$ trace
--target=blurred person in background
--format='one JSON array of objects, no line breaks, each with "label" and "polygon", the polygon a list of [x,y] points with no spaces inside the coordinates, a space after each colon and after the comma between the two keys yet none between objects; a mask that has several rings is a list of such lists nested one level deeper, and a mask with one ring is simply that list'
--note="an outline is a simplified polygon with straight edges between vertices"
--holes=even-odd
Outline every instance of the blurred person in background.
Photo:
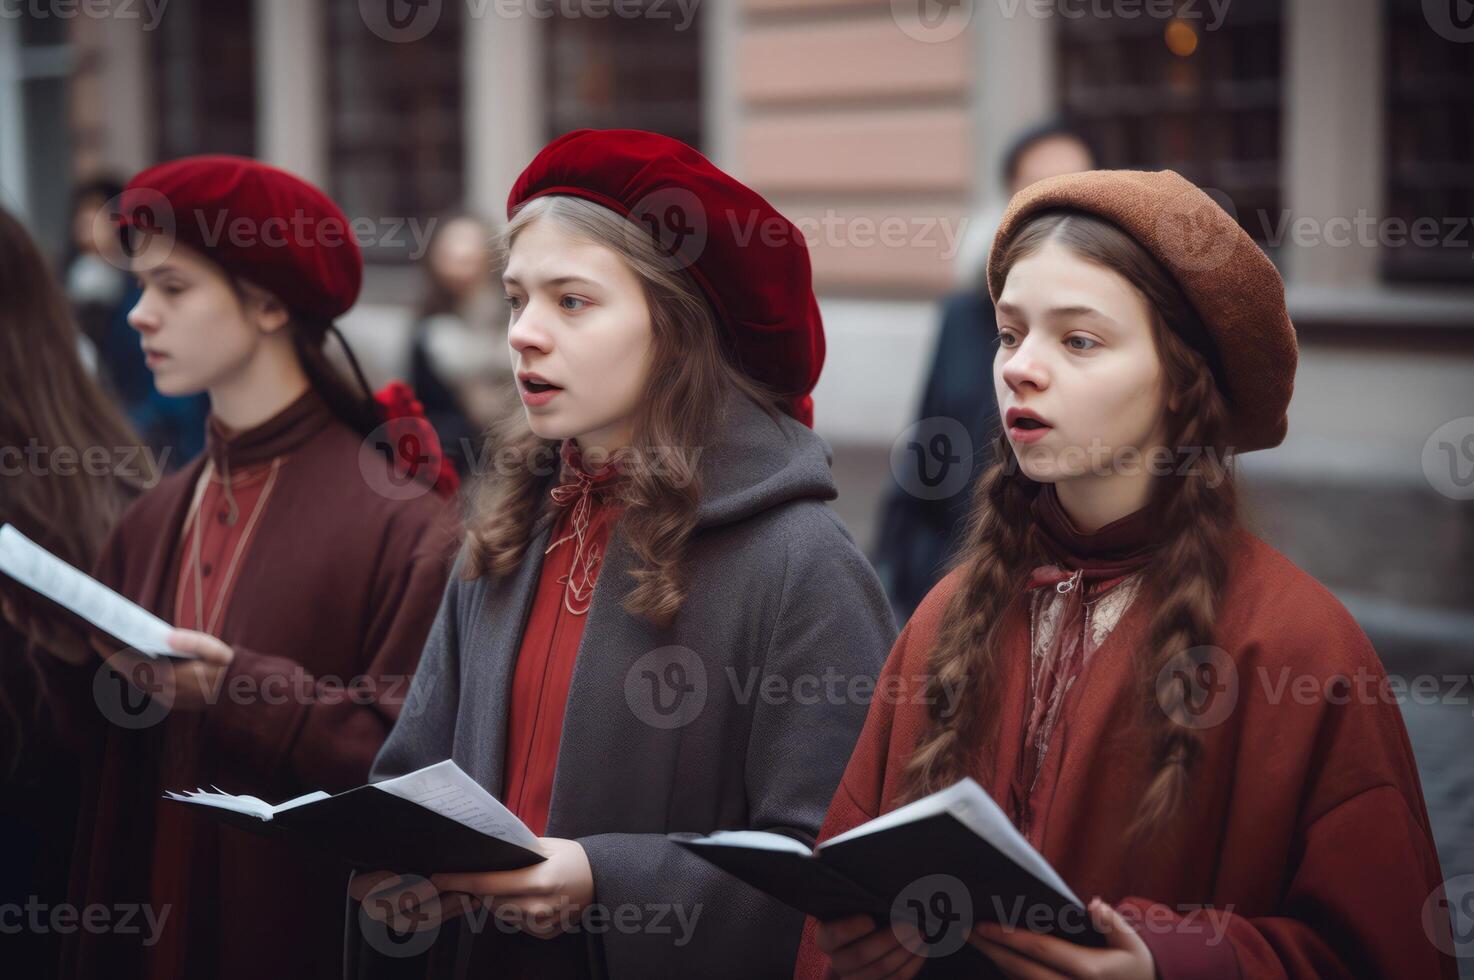
[{"label": "blurred person in background", "polygon": [[[1005,202],[1000,202],[973,216],[959,250],[958,263],[965,287],[943,300],[941,328],[916,419],[945,419],[958,421],[970,437],[972,474],[965,487],[942,499],[922,499],[894,482],[883,505],[875,552],[876,569],[886,589],[898,622],[905,622],[927,592],[939,581],[962,538],[973,483],[990,461],[982,458],[998,425],[998,409],[989,379],[997,340],[996,315],[981,275]],[[1009,197],[1044,178],[1094,169],[1096,154],[1084,136],[1065,122],[1052,121],[1023,132],[1010,146],[1003,159],[1003,172]],[[933,435],[922,428],[916,436],[925,448]]]},{"label": "blurred person in background", "polygon": [[123,189],[122,182],[112,175],[100,175],[79,184],[72,194],[71,224],[61,269],[64,290],[81,333],[84,362],[118,403],[145,443],[159,453],[169,448],[168,460],[178,465],[197,455],[204,447],[204,424],[209,408],[207,396],[169,397],[156,390],[136,333],[128,324],[127,317],[142,293],[130,271],[122,232],[110,212]]},{"label": "blurred person in background", "polygon": [[[14,217],[0,209],[0,361],[0,524],[9,524],[74,566],[88,568],[128,504],[156,481],[152,455],[137,452],[139,439],[86,370],[79,354],[79,335],[67,312],[67,302],[30,235]],[[89,684],[96,665],[83,637],[65,615],[7,577],[0,576],[0,787],[0,834],[6,843],[0,863],[0,906],[33,900],[51,907],[64,903],[79,800],[78,758],[61,734],[69,727],[58,720],[35,658],[49,654],[61,658]],[[59,933],[25,929],[5,939],[9,976],[54,977],[59,959]],[[105,467],[80,465],[84,453],[97,447],[108,453]]]},{"label": "blurred person in background", "polygon": [[432,238],[425,264],[426,286],[411,334],[410,383],[417,394],[447,456],[463,474],[483,454],[480,444],[484,431],[507,413],[516,402],[510,351],[507,344],[507,311],[499,285],[493,282],[492,229],[483,219],[463,212],[443,220]]},{"label": "blurred person in background", "polygon": [[95,353],[103,348],[112,323],[125,317],[131,292],[136,290],[127,271],[127,260],[120,231],[107,217],[108,204],[122,192],[123,184],[112,175],[100,175],[76,185],[71,196],[71,223],[60,267],[63,286],[86,349],[91,352],[86,361],[96,374]]}]

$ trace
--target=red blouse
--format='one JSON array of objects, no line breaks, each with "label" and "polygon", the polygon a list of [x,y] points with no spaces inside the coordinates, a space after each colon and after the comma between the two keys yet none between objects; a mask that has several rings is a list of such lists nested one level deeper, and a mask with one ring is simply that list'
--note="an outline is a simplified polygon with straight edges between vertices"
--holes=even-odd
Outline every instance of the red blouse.
[{"label": "red blouse", "polygon": [[545,835],[565,709],[576,658],[609,536],[622,507],[617,491],[617,468],[612,464],[592,473],[585,471],[572,440],[564,441],[561,483],[551,491],[559,510],[521,641],[513,677],[505,762],[503,803],[537,835]]}]

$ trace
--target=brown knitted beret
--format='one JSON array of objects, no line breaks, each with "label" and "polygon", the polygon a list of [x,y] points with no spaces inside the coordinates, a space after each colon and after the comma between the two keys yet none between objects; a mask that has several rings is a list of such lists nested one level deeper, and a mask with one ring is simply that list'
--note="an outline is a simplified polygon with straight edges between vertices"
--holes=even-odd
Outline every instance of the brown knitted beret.
[{"label": "brown knitted beret", "polygon": [[[1197,186],[1173,171],[1094,171],[1043,179],[1015,195],[1006,210],[988,261],[988,286],[995,302],[1004,286],[1002,259],[1006,244],[1029,217],[1046,210],[1069,209],[1090,213],[1112,222],[1150,252],[1176,280],[1202,320],[1213,350],[1202,351],[1213,364],[1233,416],[1228,445],[1238,452],[1275,447],[1283,441],[1297,360],[1297,340],[1285,304],[1283,280],[1269,259],[1229,214]],[[1201,350],[1203,338],[1184,338]]]}]

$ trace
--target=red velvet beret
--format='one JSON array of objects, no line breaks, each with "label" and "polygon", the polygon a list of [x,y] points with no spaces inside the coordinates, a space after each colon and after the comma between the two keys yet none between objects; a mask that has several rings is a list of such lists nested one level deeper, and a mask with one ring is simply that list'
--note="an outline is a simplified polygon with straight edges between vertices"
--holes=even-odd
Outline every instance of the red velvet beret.
[{"label": "red velvet beret", "polygon": [[351,308],[362,285],[363,259],[349,222],[340,208],[321,191],[290,173],[247,158],[228,156],[197,156],[166,162],[139,173],[128,184],[121,199],[119,220],[136,231],[160,234],[196,248],[230,273],[271,291],[292,311],[333,319]]},{"label": "red velvet beret", "polygon": [[1016,194],[1009,204],[995,238],[988,266],[989,289],[996,302],[1006,278],[1001,259],[1008,242],[1030,217],[1046,210],[1070,209],[1089,213],[1115,224],[1150,253],[1173,276],[1201,319],[1207,338],[1184,337],[1208,357],[1232,413],[1228,445],[1238,452],[1274,447],[1283,442],[1298,357],[1297,338],[1286,307],[1283,280],[1269,258],[1231,216],[1203,190],[1173,171],[1093,171],[1044,179]]},{"label": "red velvet beret", "polygon": [[509,219],[526,201],[549,194],[581,197],[617,212],[652,234],[663,253],[692,277],[712,307],[723,330],[727,348],[743,371],[785,397],[791,415],[812,426],[812,391],[822,368],[825,350],[822,321],[814,294],[807,244],[801,233],[756,192],[719,169],[699,152],[674,138],[637,130],[577,130],[552,141],[534,158],[512,187],[506,207]]}]

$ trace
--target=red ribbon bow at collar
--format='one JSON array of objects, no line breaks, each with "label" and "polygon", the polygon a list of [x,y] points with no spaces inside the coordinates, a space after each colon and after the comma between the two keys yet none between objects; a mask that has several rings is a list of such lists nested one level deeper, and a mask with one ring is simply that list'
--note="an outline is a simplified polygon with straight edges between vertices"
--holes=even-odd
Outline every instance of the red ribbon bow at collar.
[{"label": "red ribbon bow at collar", "polygon": [[600,565],[603,555],[599,547],[588,540],[594,495],[611,488],[622,475],[618,461],[612,459],[605,465],[592,472],[585,469],[582,454],[572,440],[565,440],[560,450],[563,482],[550,490],[551,499],[560,507],[571,507],[569,531],[546,547],[545,555],[569,541],[573,543],[572,567],[568,575],[559,579],[565,586],[564,605],[573,615],[583,615],[590,607]]}]

